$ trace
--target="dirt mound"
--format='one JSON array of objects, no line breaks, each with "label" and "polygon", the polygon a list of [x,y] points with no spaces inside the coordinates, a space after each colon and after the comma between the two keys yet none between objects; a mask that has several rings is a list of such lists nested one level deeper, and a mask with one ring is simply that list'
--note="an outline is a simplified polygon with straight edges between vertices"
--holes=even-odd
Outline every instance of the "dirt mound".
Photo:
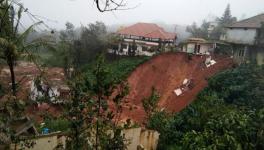
[{"label": "dirt mound", "polygon": [[[189,57],[186,53],[166,53],[155,57],[143,64],[136,68],[127,79],[130,87],[130,92],[126,99],[126,103],[123,108],[122,119],[130,118],[137,122],[142,123],[145,118],[145,115],[142,104],[142,99],[146,97],[150,96],[152,87],[153,87],[157,90],[161,97],[159,103],[159,107],[169,111],[176,112],[180,111],[193,101],[199,92],[204,89],[207,85],[206,79],[219,72],[220,71],[233,67],[233,62],[231,58],[216,56],[212,57],[217,63],[211,67],[207,68],[204,63],[206,59],[206,56],[193,56]],[[183,95],[177,96],[173,91],[183,84],[184,79],[192,79],[192,83],[193,87],[182,94]]]}]

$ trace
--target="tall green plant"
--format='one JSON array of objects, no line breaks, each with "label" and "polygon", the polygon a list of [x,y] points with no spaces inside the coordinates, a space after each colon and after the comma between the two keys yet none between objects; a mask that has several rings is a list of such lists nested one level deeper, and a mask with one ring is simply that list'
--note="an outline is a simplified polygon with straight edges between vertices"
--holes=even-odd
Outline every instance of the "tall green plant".
[{"label": "tall green plant", "polygon": [[9,144],[12,142],[18,143],[21,137],[15,136],[15,131],[10,127],[10,123],[15,120],[18,120],[24,116],[24,106],[25,106],[24,102],[20,100],[16,96],[18,84],[16,81],[16,76],[14,70],[17,60],[23,57],[26,57],[31,60],[36,61],[35,58],[36,58],[33,54],[28,51],[35,49],[41,46],[45,45],[46,42],[41,39],[37,39],[31,42],[30,43],[26,42],[27,36],[33,31],[35,26],[41,24],[41,22],[36,23],[32,25],[23,32],[21,33],[19,32],[19,28],[21,24],[22,13],[26,10],[24,8],[21,4],[15,3],[18,8],[15,9],[12,1],[8,0],[2,0],[0,4],[0,48],[0,59],[5,61],[9,68],[10,72],[11,86],[11,90],[6,90],[5,97],[1,101],[0,108],[1,112],[0,123],[0,132],[1,136],[0,141],[4,141],[3,144]]},{"label": "tall green plant", "polygon": [[[122,100],[128,91],[126,84],[120,83],[122,84],[117,85],[118,81],[114,80],[109,81],[109,74],[108,70],[105,65],[104,59],[102,55],[97,57],[97,62],[94,67],[93,72],[94,79],[87,78],[83,75],[76,76],[75,81],[72,82],[71,86],[72,92],[72,96],[71,101],[68,106],[69,106],[68,114],[67,116],[71,123],[71,131],[69,135],[67,148],[72,149],[114,149],[121,150],[126,148],[125,139],[121,132],[123,128],[117,125],[118,116],[121,112],[121,108]],[[115,105],[116,111],[110,110],[107,99],[112,95],[113,91],[116,91],[117,94],[114,96],[113,101]]]},{"label": "tall green plant", "polygon": [[157,109],[160,96],[159,95],[155,88],[153,86],[151,93],[151,95],[147,98],[145,98],[142,100],[144,109],[149,119],[155,112],[159,111]]},{"label": "tall green plant", "polygon": [[32,25],[28,28],[22,33],[19,33],[19,27],[21,23],[20,21],[22,16],[23,11],[24,13],[24,8],[23,6],[19,4],[18,7],[19,7],[17,11],[15,9],[12,3],[8,0],[3,0],[0,5],[3,9],[0,10],[1,23],[0,42],[0,58],[4,60],[8,66],[9,67],[12,86],[12,96],[16,96],[17,89],[16,76],[15,78],[14,68],[17,60],[22,57],[27,56],[30,60],[34,59],[33,54],[29,52],[30,50],[35,49],[48,43],[43,40],[44,39],[37,39],[29,43],[26,40],[29,34],[33,31],[35,26],[39,25],[43,22],[38,22]]}]

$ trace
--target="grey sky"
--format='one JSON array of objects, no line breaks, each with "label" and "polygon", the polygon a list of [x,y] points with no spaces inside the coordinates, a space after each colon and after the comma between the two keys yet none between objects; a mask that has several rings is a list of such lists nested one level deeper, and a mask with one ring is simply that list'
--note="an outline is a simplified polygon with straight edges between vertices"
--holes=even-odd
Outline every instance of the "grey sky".
[{"label": "grey sky", "polygon": [[[45,17],[58,22],[49,21],[45,21],[51,28],[64,28],[65,21],[71,21],[75,26],[85,25],[97,21],[102,21],[109,25],[114,24],[119,24],[139,22],[162,22],[170,24],[178,24],[185,25],[190,24],[194,21],[200,23],[203,19],[214,16],[221,16],[228,3],[230,3],[233,16],[240,18],[245,17],[249,17],[264,12],[264,0],[126,0],[128,4],[128,7],[133,7],[139,4],[137,8],[124,11],[120,11],[100,13],[96,8],[92,0],[20,0],[31,13]],[[23,20],[23,24],[27,25],[30,23],[30,19],[26,16]]]}]

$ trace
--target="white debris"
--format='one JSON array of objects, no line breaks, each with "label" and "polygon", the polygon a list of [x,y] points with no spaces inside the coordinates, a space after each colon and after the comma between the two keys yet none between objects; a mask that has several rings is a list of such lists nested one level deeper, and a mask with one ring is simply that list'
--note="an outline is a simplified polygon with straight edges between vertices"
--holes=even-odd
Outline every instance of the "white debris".
[{"label": "white debris", "polygon": [[216,61],[214,60],[212,60],[210,61],[211,65],[217,64],[216,63]]},{"label": "white debris", "polygon": [[174,91],[177,96],[180,96],[182,94],[182,90],[179,88],[175,90]]},{"label": "white debris", "polygon": [[210,52],[206,52],[205,55],[210,55]]},{"label": "white debris", "polygon": [[205,64],[207,68],[217,63],[216,62],[215,60],[209,60],[211,61],[206,60]]},{"label": "white debris", "polygon": [[184,79],[183,84],[184,85],[186,85],[187,84],[189,80],[188,79]]},{"label": "white debris", "polygon": [[206,58],[205,63],[205,64],[209,64],[212,59],[210,55],[209,57]]}]

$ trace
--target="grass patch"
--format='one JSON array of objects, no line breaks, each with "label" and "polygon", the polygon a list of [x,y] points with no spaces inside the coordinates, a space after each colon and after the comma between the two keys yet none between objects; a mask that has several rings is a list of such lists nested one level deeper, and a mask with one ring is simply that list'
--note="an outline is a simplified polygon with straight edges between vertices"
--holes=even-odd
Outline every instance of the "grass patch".
[{"label": "grass patch", "polygon": [[[108,68],[109,74],[109,80],[117,79],[120,80],[125,80],[134,69],[135,69],[141,64],[145,62],[151,58],[152,57],[147,57],[143,56],[145,57],[127,57],[123,58],[113,61],[107,61],[106,64],[106,68]],[[87,76],[92,80],[94,79],[92,73],[93,68],[94,64],[92,63],[83,67],[82,71],[86,72]]]}]

